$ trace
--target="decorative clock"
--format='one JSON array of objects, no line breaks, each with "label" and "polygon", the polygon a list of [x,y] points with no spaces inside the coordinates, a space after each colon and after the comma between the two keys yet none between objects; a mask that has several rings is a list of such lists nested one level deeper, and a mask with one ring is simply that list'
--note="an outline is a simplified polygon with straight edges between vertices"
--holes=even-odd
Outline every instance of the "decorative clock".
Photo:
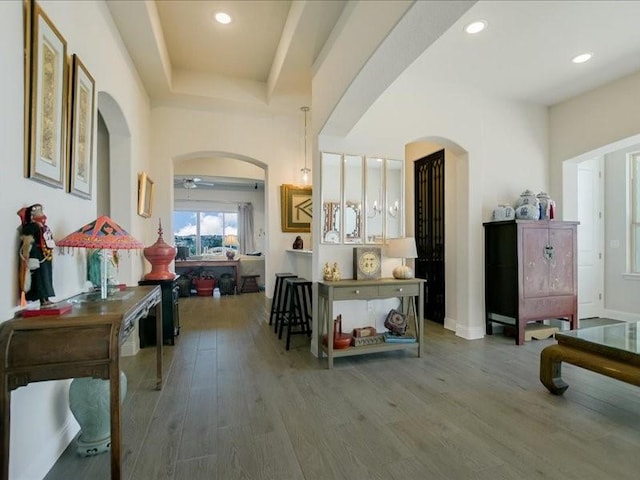
[{"label": "decorative clock", "polygon": [[369,279],[379,279],[381,275],[381,247],[354,247],[353,252],[353,267],[354,277],[356,280]]}]

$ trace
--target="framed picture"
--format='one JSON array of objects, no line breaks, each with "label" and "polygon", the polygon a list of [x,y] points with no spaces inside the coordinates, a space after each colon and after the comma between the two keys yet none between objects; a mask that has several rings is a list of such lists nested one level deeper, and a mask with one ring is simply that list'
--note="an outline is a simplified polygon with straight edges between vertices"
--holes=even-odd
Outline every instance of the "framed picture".
[{"label": "framed picture", "polygon": [[152,210],[154,191],[154,183],[144,171],[138,176],[138,215],[148,218],[152,216]]},{"label": "framed picture", "polygon": [[95,84],[94,80],[76,54],[73,54],[72,69],[70,115],[69,173],[68,192],[87,199],[91,198],[92,177],[93,163],[93,153],[94,99]]},{"label": "framed picture", "polygon": [[281,185],[281,223],[283,232],[311,232],[312,210],[312,191],[311,187],[288,185]]},{"label": "framed picture", "polygon": [[65,125],[67,102],[67,49],[65,40],[38,4],[34,2],[30,48],[31,68],[30,74],[29,145],[26,171],[28,177],[57,188],[64,188],[66,169],[65,147],[66,129]]}]

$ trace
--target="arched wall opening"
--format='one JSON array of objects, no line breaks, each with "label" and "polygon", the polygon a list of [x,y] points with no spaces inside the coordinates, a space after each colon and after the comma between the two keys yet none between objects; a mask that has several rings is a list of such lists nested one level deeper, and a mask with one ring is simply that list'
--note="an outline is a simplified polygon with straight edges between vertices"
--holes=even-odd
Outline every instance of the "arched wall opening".
[{"label": "arched wall opening", "polygon": [[[108,211],[110,217],[126,230],[130,232],[133,224],[133,219],[136,209],[134,203],[137,199],[137,175],[133,175],[131,167],[132,163],[131,152],[131,136],[129,127],[121,108],[113,97],[108,92],[98,91],[98,114],[104,122],[104,129],[100,129],[97,139],[98,161],[102,168],[98,167],[92,190],[97,193],[97,185],[105,181],[109,186],[109,191],[104,193],[102,199],[96,199],[97,214],[101,215]],[[132,260],[119,263],[118,276],[121,281],[129,285],[136,285],[143,267],[143,260],[141,255],[132,254],[126,256]],[[106,175],[107,179],[101,178]]]},{"label": "arched wall opening", "polygon": [[[270,213],[269,197],[267,193],[269,188],[268,165],[260,160],[233,152],[215,151],[198,151],[175,156],[172,160],[172,171],[169,178],[173,179],[174,175],[184,175],[252,179],[264,181],[264,189],[262,193],[262,209],[254,205],[254,233],[253,238],[256,250],[262,252],[265,262],[264,266],[265,272],[264,277],[265,289],[268,293],[271,284],[269,270],[270,265],[269,250],[269,239],[267,235]],[[174,186],[170,186],[172,210],[176,205],[176,198]],[[167,230],[170,230],[169,238],[174,241],[173,217]],[[237,204],[242,203],[242,201],[233,200],[226,203]]]},{"label": "arched wall opening", "polygon": [[469,224],[470,220],[469,207],[469,164],[467,151],[457,143],[447,138],[435,136],[425,136],[405,144],[406,226],[407,237],[415,234],[415,221],[414,162],[444,148],[445,154],[445,322],[444,326],[464,338],[481,338],[484,334],[484,325],[471,325],[473,317],[469,314],[470,306],[469,298],[470,284]]}]

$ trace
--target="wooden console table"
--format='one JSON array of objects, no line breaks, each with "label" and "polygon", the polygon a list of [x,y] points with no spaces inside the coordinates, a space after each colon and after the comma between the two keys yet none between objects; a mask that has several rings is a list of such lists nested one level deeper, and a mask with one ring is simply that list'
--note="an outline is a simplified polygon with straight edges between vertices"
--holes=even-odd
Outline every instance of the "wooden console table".
[{"label": "wooden console table", "polygon": [[[424,307],[423,294],[423,279],[401,279],[387,278],[376,280],[346,280],[318,282],[318,303],[318,357],[322,358],[323,351],[327,356],[328,362],[328,368],[332,368],[334,357],[352,356],[387,351],[405,349],[417,349],[419,358],[422,354],[423,342],[423,311]],[[340,300],[369,300],[390,298],[399,297],[403,303],[404,314],[413,314],[414,323],[411,330],[416,336],[416,343],[384,343],[375,345],[352,347],[337,350],[333,348],[333,302]],[[326,331],[328,340],[327,345],[323,345],[322,336]],[[415,297],[418,297],[418,306],[416,310]]]},{"label": "wooden console table", "polygon": [[100,300],[100,293],[82,294],[68,300],[72,305],[71,312],[58,316],[44,316],[12,319],[0,324],[0,350],[2,357],[0,364],[0,373],[4,387],[0,391],[0,478],[8,480],[10,436],[10,419],[11,391],[33,382],[88,377],[110,380],[111,436],[111,479],[117,480],[121,479],[120,378],[120,345],[134,329],[135,321],[146,316],[151,308],[155,307],[157,340],[157,389],[162,389],[162,319],[161,290],[159,286],[128,287],[114,294],[116,299]]}]

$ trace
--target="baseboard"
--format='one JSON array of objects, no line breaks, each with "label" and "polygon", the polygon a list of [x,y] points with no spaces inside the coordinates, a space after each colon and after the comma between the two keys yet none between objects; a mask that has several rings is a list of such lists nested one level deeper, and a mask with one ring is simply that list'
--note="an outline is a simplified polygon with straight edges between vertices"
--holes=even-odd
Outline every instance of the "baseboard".
[{"label": "baseboard", "polygon": [[457,323],[455,319],[449,317],[445,317],[444,324],[444,328],[451,331],[455,332],[456,330],[456,323]]},{"label": "baseboard", "polygon": [[456,335],[467,340],[473,340],[480,339],[484,338],[485,334],[485,328],[484,323],[482,326],[476,327],[465,327],[457,325],[455,331]]},{"label": "baseboard", "polygon": [[456,336],[469,340],[472,340],[484,338],[485,334],[485,326],[477,327],[465,327],[458,325],[455,319],[449,317],[445,317],[444,326],[445,329],[455,332]]},{"label": "baseboard", "polygon": [[78,433],[81,430],[70,411],[64,425],[59,431],[57,435],[51,441],[47,442],[40,448],[34,454],[31,461],[25,471],[17,473],[16,480],[32,480],[38,478],[44,478],[62,454]]},{"label": "baseboard", "polygon": [[640,314],[638,314],[627,312],[618,311],[614,310],[606,309],[602,312],[602,318],[610,318],[630,322],[640,322]]}]

